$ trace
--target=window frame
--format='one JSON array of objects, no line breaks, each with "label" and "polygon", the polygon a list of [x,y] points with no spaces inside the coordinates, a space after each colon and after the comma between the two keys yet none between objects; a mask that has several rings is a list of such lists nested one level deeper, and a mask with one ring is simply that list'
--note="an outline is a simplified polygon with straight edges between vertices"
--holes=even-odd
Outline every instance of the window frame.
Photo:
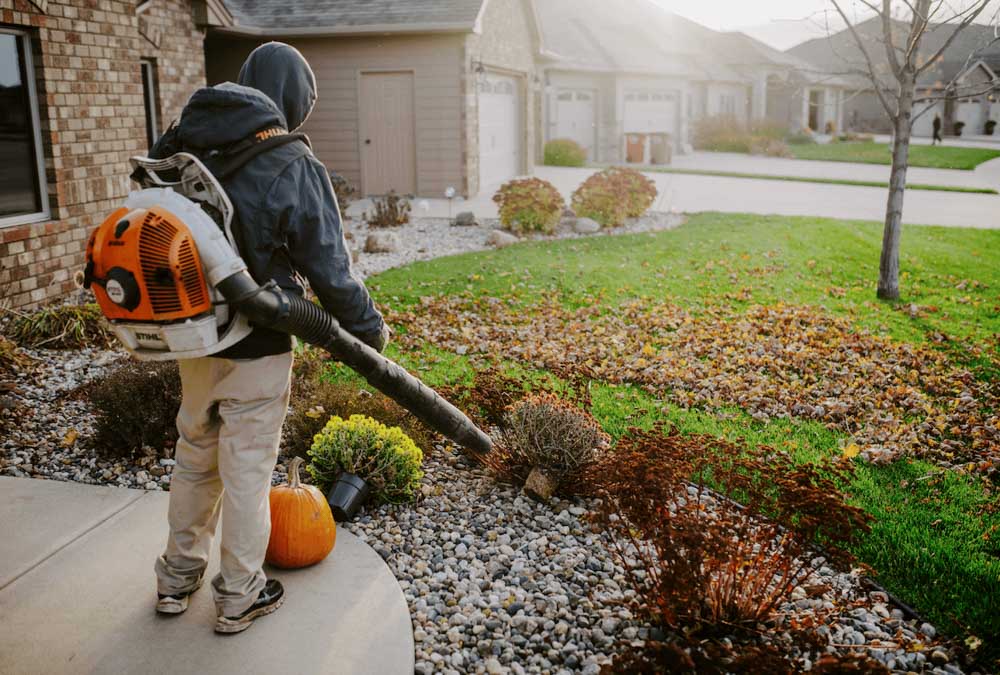
[{"label": "window frame", "polygon": [[[156,59],[144,57],[140,59],[141,81],[143,85],[144,113],[148,150],[152,148],[162,135],[160,131],[159,98],[158,72]],[[148,81],[148,88],[145,86]]]},{"label": "window frame", "polygon": [[53,218],[49,198],[44,149],[41,132],[40,108],[36,85],[36,72],[34,67],[32,34],[28,31],[0,25],[0,34],[13,35],[19,48],[19,54],[23,55],[23,76],[26,82],[28,92],[37,175],[37,189],[39,193],[40,211],[12,216],[0,216],[0,229],[21,225],[46,221]]}]

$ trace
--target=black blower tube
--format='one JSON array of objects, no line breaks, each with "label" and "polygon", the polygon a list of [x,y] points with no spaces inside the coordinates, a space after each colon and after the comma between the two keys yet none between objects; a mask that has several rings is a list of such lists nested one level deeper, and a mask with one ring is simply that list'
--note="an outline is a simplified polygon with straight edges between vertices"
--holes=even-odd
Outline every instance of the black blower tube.
[{"label": "black blower tube", "polygon": [[463,413],[404,369],[343,329],[335,318],[319,306],[296,295],[286,293],[273,284],[262,287],[245,270],[218,283],[218,289],[230,304],[253,323],[293,335],[310,344],[320,347],[364,377],[368,383],[394,400],[428,426],[479,456],[489,453],[493,447],[492,440]]}]

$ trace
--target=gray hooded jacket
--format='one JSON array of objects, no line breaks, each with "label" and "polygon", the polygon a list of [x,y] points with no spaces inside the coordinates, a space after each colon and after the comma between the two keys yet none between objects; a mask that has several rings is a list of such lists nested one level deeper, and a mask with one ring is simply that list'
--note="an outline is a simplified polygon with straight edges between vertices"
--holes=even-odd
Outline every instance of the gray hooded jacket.
[{"label": "gray hooded jacket", "polygon": [[[325,309],[336,317],[346,330],[373,346],[380,347],[383,321],[363,283],[354,277],[342,229],[341,216],[327,171],[304,142],[291,142],[258,155],[222,182],[235,208],[233,231],[241,254],[258,284],[273,280],[288,291],[302,295],[303,288],[296,274],[303,274]],[[258,131],[279,126],[292,132],[306,120],[317,98],[314,73],[298,51],[287,45],[272,42],[258,47],[246,60],[239,76],[239,84],[227,83],[198,90],[189,100],[178,123],[166,132],[150,153],[152,157],[165,157],[182,150],[205,156],[243,141]],[[228,358],[253,358],[286,352],[291,348],[290,336],[257,326],[248,338],[217,356]]]}]

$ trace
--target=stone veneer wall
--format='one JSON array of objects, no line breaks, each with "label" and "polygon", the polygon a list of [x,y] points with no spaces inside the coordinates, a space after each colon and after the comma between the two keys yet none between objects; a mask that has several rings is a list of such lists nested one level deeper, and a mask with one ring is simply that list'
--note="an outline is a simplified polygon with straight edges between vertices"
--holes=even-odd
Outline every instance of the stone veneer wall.
[{"label": "stone veneer wall", "polygon": [[135,1],[93,0],[0,0],[0,26],[25,30],[31,37],[50,213],[49,219],[25,225],[0,227],[0,301],[18,309],[32,307],[57,299],[75,288],[73,275],[82,268],[88,233],[116,207],[128,191],[128,157],[146,152],[145,110],[140,65],[141,58],[155,61],[159,88],[158,113],[161,130],[177,117],[190,94],[205,83],[203,31],[197,26],[188,0],[149,0],[138,13]]}]

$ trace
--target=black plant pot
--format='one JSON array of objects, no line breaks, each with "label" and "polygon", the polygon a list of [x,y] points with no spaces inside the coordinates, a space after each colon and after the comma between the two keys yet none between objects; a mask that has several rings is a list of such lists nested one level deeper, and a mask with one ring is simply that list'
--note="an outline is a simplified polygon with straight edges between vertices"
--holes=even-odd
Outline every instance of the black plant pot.
[{"label": "black plant pot", "polygon": [[352,473],[342,472],[327,494],[327,499],[336,522],[351,521],[360,508],[367,500],[370,494],[370,487],[363,479]]}]

